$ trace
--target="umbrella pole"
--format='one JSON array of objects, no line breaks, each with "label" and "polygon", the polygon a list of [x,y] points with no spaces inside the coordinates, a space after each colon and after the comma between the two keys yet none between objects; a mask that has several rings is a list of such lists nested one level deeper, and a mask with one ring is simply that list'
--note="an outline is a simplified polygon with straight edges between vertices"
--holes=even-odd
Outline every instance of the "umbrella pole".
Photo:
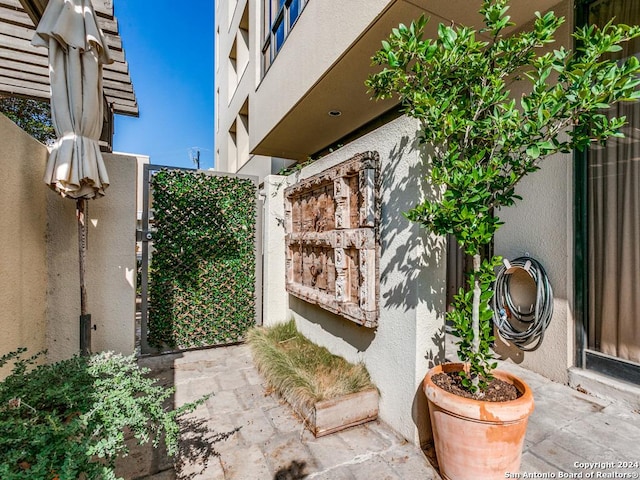
[{"label": "umbrella pole", "polygon": [[84,356],[90,355],[91,351],[91,315],[87,313],[87,298],[85,280],[85,270],[87,243],[87,221],[88,206],[86,198],[79,198],[77,201],[76,212],[78,224],[79,269],[81,309],[80,320],[80,354]]}]

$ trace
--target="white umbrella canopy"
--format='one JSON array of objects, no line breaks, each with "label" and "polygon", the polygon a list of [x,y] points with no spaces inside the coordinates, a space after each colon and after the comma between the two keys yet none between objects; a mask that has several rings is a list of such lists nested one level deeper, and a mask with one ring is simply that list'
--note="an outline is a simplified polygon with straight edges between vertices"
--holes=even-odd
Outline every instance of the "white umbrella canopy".
[{"label": "white umbrella canopy", "polygon": [[80,287],[80,350],[83,355],[91,354],[91,316],[87,312],[87,299],[85,281],[85,272],[87,237],[87,199],[101,197],[110,183],[99,146],[103,122],[102,64],[112,63],[104,36],[97,23],[95,13],[90,0],[49,0],[32,42],[36,46],[43,46],[49,48],[49,68],[50,72],[52,121],[57,137],[50,153],[46,167],[44,181],[64,197],[76,199],[77,205]]},{"label": "white umbrella canopy", "polygon": [[46,166],[44,181],[63,196],[74,198],[91,198],[103,196],[109,182],[107,173],[98,143],[102,131],[103,111],[102,65],[112,63],[104,36],[97,23],[95,13],[90,0],[49,0],[32,42],[36,46],[43,46],[49,48],[49,61],[51,88],[51,101],[52,121],[57,137]]}]

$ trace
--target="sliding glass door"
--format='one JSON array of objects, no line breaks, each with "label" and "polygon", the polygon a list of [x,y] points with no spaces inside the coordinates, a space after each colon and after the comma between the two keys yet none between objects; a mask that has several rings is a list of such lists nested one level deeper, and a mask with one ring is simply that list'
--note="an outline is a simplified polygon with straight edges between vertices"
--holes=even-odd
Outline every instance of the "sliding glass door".
[{"label": "sliding glass door", "polygon": [[[584,310],[586,334],[583,338],[584,366],[640,385],[640,104],[636,102],[619,105],[610,109],[610,116],[626,116],[628,124],[623,130],[625,138],[609,140],[605,145],[593,145],[586,155],[585,176],[580,200],[585,209],[584,218],[586,225],[582,248],[585,255],[583,278],[585,282]],[[600,0],[584,4],[584,18],[589,24],[602,26],[613,18],[615,23],[640,24],[640,0]],[[623,60],[631,55],[640,56],[640,40],[628,43],[622,51],[611,53],[612,59]]]}]

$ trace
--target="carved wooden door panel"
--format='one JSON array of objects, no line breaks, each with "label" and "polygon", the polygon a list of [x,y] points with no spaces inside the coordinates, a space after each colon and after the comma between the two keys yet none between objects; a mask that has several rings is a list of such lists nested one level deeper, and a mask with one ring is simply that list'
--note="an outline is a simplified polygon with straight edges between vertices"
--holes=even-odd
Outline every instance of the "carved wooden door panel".
[{"label": "carved wooden door panel", "polygon": [[376,327],[378,319],[378,294],[379,290],[378,273],[379,250],[378,241],[378,191],[377,186],[379,158],[377,152],[365,152],[287,188],[285,194],[286,259],[287,291],[293,295],[367,327]]}]

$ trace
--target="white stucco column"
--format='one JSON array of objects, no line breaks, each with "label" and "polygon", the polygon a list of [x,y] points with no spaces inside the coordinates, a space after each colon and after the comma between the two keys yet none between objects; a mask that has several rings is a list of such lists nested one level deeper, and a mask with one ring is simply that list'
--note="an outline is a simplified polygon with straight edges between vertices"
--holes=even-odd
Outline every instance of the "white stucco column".
[{"label": "white stucco column", "polygon": [[288,295],[285,288],[284,203],[283,193],[286,186],[286,176],[270,175],[264,178],[263,192],[264,196],[263,239],[263,324],[267,326],[287,321],[291,318],[288,309]]}]

